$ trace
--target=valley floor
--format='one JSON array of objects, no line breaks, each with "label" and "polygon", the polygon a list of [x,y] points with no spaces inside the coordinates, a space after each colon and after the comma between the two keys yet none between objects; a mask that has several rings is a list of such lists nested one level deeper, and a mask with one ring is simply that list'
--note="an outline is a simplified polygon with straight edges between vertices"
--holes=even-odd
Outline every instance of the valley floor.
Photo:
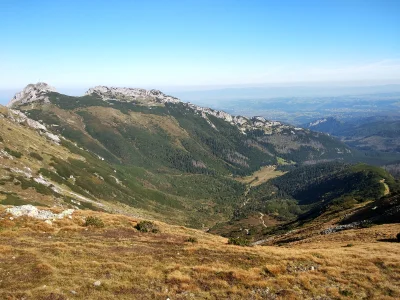
[{"label": "valley floor", "polygon": [[[73,212],[72,219],[55,220],[51,226],[43,221],[25,217],[10,219],[3,206],[0,210],[0,299],[199,299],[340,299],[344,298],[367,299],[395,299],[400,297],[400,246],[393,239],[400,230],[400,224],[376,226],[357,230],[350,230],[322,236],[305,243],[283,246],[265,246],[243,247],[228,245],[226,239],[196,230],[159,223],[160,233],[143,233],[134,228],[138,220],[124,216],[88,211]],[[86,227],[82,225],[87,216],[96,216],[104,220],[105,228]]]}]

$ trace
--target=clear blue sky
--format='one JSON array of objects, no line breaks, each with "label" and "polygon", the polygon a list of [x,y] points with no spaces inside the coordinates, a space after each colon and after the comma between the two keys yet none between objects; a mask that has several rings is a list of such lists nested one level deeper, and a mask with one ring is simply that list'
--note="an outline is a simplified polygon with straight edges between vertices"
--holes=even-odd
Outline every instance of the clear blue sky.
[{"label": "clear blue sky", "polygon": [[288,1],[248,0],[236,1],[200,0],[162,1],[140,0],[123,1],[27,0],[0,0],[0,89],[10,89],[22,87],[31,82],[44,81],[57,87],[87,87],[99,84],[152,87],[175,86],[242,84],[347,80],[380,81],[400,79],[400,0],[363,1],[349,0]]}]

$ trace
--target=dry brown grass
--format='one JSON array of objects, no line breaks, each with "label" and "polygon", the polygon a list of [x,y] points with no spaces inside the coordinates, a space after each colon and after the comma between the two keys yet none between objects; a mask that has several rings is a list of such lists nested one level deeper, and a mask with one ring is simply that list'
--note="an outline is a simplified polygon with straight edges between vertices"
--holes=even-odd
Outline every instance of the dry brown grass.
[{"label": "dry brown grass", "polygon": [[[164,299],[168,297],[172,299],[305,299],[320,298],[327,299],[356,298],[395,299],[400,297],[400,244],[380,241],[380,233],[385,236],[400,232],[400,224],[362,229],[362,235],[369,237],[361,241],[356,233],[344,232],[327,236],[289,247],[258,246],[254,247],[243,247],[228,245],[226,239],[188,228],[156,222],[161,229],[160,233],[142,233],[133,228],[139,220],[123,216],[87,211],[74,212],[72,219],[54,221],[53,226],[48,226],[42,221],[24,217],[11,220],[0,207],[0,299]],[[104,228],[83,227],[84,219],[89,215],[101,218],[105,224]],[[197,243],[185,242],[189,236],[197,238]],[[92,284],[98,279],[102,284],[97,287]],[[355,246],[345,247],[350,242]]]},{"label": "dry brown grass", "polygon": [[259,170],[255,172],[251,175],[244,177],[237,178],[237,180],[243,183],[250,184],[250,186],[257,186],[263,183],[264,183],[270,179],[280,176],[281,176],[286,173],[281,171],[276,170],[276,166],[264,166]]}]

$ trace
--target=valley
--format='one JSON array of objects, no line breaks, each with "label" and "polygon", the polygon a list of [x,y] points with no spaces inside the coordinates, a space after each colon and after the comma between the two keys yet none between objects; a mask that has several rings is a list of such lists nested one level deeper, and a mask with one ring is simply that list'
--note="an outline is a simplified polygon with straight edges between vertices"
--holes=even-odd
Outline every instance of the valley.
[{"label": "valley", "polygon": [[128,1],[68,1],[0,1],[0,66],[0,300],[348,300],[400,300],[400,1],[390,0],[284,1],[188,1],[176,0]]},{"label": "valley", "polygon": [[[0,282],[0,297],[10,298],[81,299],[89,297],[132,299],[141,295],[143,299],[244,299],[296,299],[322,297],[330,299],[374,297],[392,299],[400,296],[397,236],[400,231],[400,183],[387,170],[367,164],[362,152],[327,134],[257,117],[248,118],[187,103],[156,90],[104,87],[90,88],[82,98],[63,95],[45,83],[29,85],[14,97],[8,106],[0,108],[0,234],[2,258],[0,272],[8,277]],[[69,215],[61,218],[39,219],[33,215],[13,215],[9,208],[30,205],[45,211],[44,216],[69,210]],[[363,270],[353,271],[361,265]]]}]

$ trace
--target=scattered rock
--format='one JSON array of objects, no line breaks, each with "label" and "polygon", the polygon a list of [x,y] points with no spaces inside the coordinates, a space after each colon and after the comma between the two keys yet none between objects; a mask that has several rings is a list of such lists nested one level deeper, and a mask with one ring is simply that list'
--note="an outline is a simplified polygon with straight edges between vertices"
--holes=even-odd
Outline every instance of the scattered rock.
[{"label": "scattered rock", "polygon": [[74,209],[69,209],[62,212],[58,214],[53,213],[49,211],[44,210],[40,210],[34,206],[32,205],[25,205],[21,206],[17,206],[10,208],[6,208],[6,212],[11,214],[15,217],[26,216],[32,217],[36,219],[46,220],[55,219],[62,219],[67,216],[70,216],[74,211]]},{"label": "scattered rock", "polygon": [[[8,114],[8,118],[13,121],[22,125],[27,126],[36,130],[42,135],[46,137],[50,140],[58,144],[61,142],[60,138],[56,135],[48,131],[47,127],[39,122],[29,118],[22,112],[18,110],[13,109],[9,109]],[[10,102],[12,107],[13,104]]]},{"label": "scattered rock", "polygon": [[321,234],[329,234],[340,231],[348,229],[352,229],[357,228],[364,226],[371,223],[368,221],[362,221],[360,222],[355,222],[348,224],[344,225],[340,225],[333,227],[328,228],[322,231]]},{"label": "scattered rock", "polygon": [[97,280],[99,281],[96,281],[92,284],[97,287],[101,285],[101,281]]}]

